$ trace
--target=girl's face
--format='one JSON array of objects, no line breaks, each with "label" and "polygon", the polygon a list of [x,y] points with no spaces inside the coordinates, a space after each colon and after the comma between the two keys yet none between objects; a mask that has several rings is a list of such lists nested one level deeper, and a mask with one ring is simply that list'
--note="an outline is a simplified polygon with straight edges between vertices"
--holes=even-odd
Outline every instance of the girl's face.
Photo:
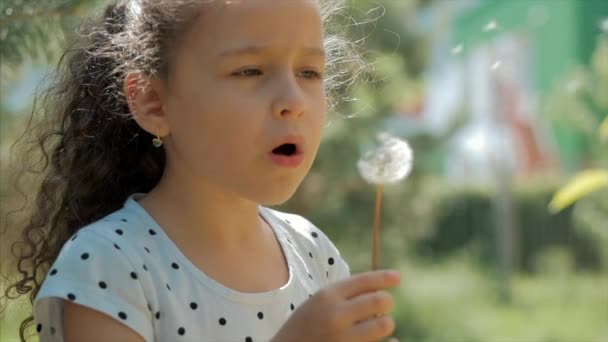
[{"label": "girl's face", "polygon": [[[165,106],[170,134],[166,145],[168,161],[174,167],[186,167],[192,180],[215,184],[240,196],[265,205],[280,204],[291,197],[311,167],[317,153],[326,116],[326,98],[323,82],[324,62],[322,27],[317,0],[221,0],[205,9],[184,38],[174,58]],[[296,167],[283,167],[272,160],[271,151],[283,143],[287,135],[300,135],[303,139],[302,143],[303,161]]]}]

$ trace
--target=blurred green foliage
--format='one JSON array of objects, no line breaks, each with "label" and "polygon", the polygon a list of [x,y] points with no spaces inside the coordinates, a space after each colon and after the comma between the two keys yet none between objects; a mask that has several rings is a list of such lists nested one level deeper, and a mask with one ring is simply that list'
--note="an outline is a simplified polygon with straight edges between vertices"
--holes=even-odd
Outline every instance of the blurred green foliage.
[{"label": "blurred green foliage", "polygon": [[[533,272],[538,270],[534,261],[546,249],[558,247],[568,251],[572,256],[577,269],[597,270],[601,268],[602,249],[608,247],[597,244],[597,237],[578,229],[571,209],[554,216],[544,208],[558,186],[534,181],[515,185],[513,191],[513,198],[516,215],[516,235],[517,267],[520,271]],[[433,231],[431,237],[420,242],[417,246],[420,255],[427,255],[436,260],[448,258],[462,249],[474,246],[481,265],[488,268],[494,268],[498,262],[495,245],[498,238],[494,229],[495,216],[492,192],[487,189],[477,189],[466,188],[450,191],[439,202],[438,214],[429,228]],[[596,227],[602,225],[597,222]]]},{"label": "blurred green foliage", "polygon": [[44,1],[28,0],[3,0],[0,4],[0,76],[4,78],[17,76],[21,65],[25,61],[35,60],[40,62],[51,61],[57,59],[66,42],[66,37],[74,33],[74,24],[80,20],[88,13],[102,2],[102,0],[48,0]]}]

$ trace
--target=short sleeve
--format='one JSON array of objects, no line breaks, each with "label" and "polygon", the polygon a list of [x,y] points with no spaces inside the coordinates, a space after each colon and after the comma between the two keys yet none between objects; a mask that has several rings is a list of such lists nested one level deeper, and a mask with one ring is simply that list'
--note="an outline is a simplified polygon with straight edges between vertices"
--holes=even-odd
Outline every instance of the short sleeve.
[{"label": "short sleeve", "polygon": [[111,317],[135,331],[147,341],[154,341],[154,333],[151,313],[136,269],[132,264],[124,250],[129,246],[122,246],[97,232],[81,229],[65,244],[49,271],[34,301],[34,318],[40,341],[63,341],[63,303],[67,300],[101,312]]},{"label": "short sleeve", "polygon": [[319,245],[325,255],[325,260],[319,261],[322,263],[321,267],[325,267],[327,269],[326,273],[328,281],[328,285],[350,277],[350,269],[347,262],[344,259],[337,248],[327,235],[313,225],[313,229],[317,230],[320,240]]}]

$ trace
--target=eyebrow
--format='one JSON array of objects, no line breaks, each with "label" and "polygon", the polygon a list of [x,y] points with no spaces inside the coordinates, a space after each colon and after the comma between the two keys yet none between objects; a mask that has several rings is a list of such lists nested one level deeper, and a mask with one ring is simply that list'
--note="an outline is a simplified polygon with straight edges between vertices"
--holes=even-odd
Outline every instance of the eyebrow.
[{"label": "eyebrow", "polygon": [[[230,50],[224,52],[220,54],[220,57],[229,57],[243,55],[249,55],[260,54],[266,51],[270,50],[270,48],[262,46],[246,46],[246,47]],[[301,48],[305,55],[312,55],[321,57],[325,58],[326,54],[324,49],[313,47]]]}]

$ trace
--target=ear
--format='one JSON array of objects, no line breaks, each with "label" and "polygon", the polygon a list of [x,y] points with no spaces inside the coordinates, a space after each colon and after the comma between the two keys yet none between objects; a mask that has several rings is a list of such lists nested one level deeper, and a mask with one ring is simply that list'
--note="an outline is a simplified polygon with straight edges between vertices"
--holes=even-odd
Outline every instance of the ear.
[{"label": "ear", "polygon": [[141,128],[153,135],[163,137],[169,134],[170,130],[167,118],[166,107],[164,100],[164,89],[162,81],[157,78],[146,76],[139,72],[128,73],[124,81],[124,92],[131,112],[133,117]]}]

